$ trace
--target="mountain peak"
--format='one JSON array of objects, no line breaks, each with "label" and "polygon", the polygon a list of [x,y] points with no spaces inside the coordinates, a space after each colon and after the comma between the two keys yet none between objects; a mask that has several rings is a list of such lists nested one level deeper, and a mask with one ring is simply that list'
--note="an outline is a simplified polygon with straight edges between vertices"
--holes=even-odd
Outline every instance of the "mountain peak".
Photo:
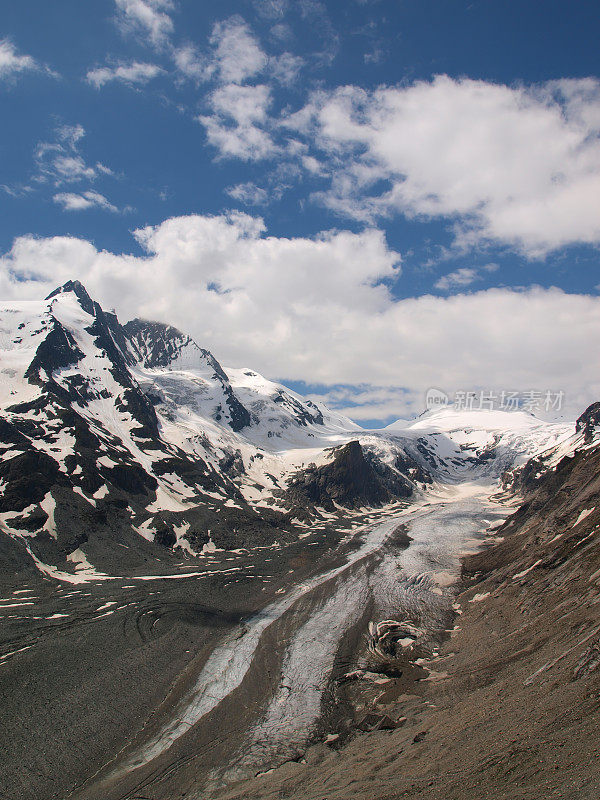
[{"label": "mountain peak", "polygon": [[89,314],[94,315],[94,302],[88,293],[84,285],[79,280],[69,280],[61,286],[52,291],[45,299],[49,300],[59,295],[71,292],[74,293],[80,302],[82,308]]}]

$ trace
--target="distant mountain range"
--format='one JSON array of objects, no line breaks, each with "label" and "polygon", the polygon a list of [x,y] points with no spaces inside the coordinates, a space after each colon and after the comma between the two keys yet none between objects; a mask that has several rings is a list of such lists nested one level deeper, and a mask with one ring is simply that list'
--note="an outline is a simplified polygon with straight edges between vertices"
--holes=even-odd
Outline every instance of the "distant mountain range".
[{"label": "distant mountain range", "polygon": [[187,335],[166,324],[137,319],[122,325],[114,313],[103,310],[78,281],[69,281],[41,301],[0,302],[0,559],[6,569],[39,570],[68,581],[88,570],[125,574],[157,564],[159,569],[214,548],[249,548],[297,537],[312,523],[399,501],[433,482],[502,476],[515,484],[553,466],[556,460],[596,441],[597,409],[591,408],[577,426],[543,422],[524,412],[462,412],[449,408],[377,431],[366,431],[347,418],[247,369],[227,369]]}]

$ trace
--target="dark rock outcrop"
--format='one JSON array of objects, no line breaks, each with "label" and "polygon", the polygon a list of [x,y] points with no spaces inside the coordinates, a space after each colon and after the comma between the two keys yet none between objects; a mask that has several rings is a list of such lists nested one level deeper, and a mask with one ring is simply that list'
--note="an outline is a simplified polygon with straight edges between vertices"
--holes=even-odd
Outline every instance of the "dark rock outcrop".
[{"label": "dark rock outcrop", "polygon": [[588,443],[592,440],[595,434],[600,428],[600,402],[597,402],[590,405],[576,421],[576,432],[583,432],[585,442]]},{"label": "dark rock outcrop", "polygon": [[334,503],[349,508],[355,508],[363,506],[379,506],[391,501],[410,496],[413,487],[406,478],[372,457],[366,457],[360,442],[352,441],[333,450],[334,457],[331,462],[319,467],[313,464],[296,474],[288,483],[287,496],[297,503],[323,507],[329,509],[334,507]]}]

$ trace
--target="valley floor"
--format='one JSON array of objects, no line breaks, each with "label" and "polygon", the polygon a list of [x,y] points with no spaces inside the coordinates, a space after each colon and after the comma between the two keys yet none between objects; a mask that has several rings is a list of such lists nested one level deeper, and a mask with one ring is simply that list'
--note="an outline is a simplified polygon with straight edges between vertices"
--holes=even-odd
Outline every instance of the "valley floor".
[{"label": "valley floor", "polygon": [[[354,523],[354,529],[320,531],[293,546],[250,554],[214,553],[200,578],[197,565],[181,569],[177,579],[95,581],[65,586],[47,578],[4,594],[3,624],[13,637],[0,667],[6,691],[3,760],[5,800],[85,799],[207,797],[238,780],[287,762],[281,770],[297,770],[310,741],[353,738],[361,714],[361,688],[339,681],[364,655],[368,621],[394,617],[411,619],[427,632],[427,653],[435,651],[446,628],[452,625],[452,608],[461,555],[484,537],[486,529],[511,512],[489,498],[490,485],[464,484],[458,487],[441,487],[403,508],[398,505]],[[376,688],[392,696],[419,684],[431,686],[439,668],[406,665],[403,679],[377,682],[366,689],[366,696]],[[366,739],[402,735],[403,727],[392,734],[367,734]],[[328,758],[338,757],[327,747]]]}]

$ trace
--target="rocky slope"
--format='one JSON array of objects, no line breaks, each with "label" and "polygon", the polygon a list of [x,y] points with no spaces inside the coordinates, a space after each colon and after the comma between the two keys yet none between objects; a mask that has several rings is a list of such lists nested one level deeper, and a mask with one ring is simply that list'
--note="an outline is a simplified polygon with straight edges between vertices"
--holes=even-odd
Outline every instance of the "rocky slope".
[{"label": "rocky slope", "polygon": [[283,796],[305,800],[359,798],[453,800],[558,797],[568,800],[594,800],[600,795],[597,728],[600,709],[600,626],[598,620],[600,593],[600,445],[594,443],[598,431],[597,403],[580,416],[570,442],[571,452],[541,471],[539,458],[523,466],[523,475],[536,475],[533,485],[521,480],[518,485],[525,494],[522,504],[502,525],[490,531],[486,547],[464,560],[462,587],[455,603],[456,617],[439,655],[419,661],[411,673],[381,681],[362,692],[367,711],[362,732],[358,732],[340,748],[336,739],[310,748],[301,759],[214,795],[229,800],[240,797],[264,800]]}]

